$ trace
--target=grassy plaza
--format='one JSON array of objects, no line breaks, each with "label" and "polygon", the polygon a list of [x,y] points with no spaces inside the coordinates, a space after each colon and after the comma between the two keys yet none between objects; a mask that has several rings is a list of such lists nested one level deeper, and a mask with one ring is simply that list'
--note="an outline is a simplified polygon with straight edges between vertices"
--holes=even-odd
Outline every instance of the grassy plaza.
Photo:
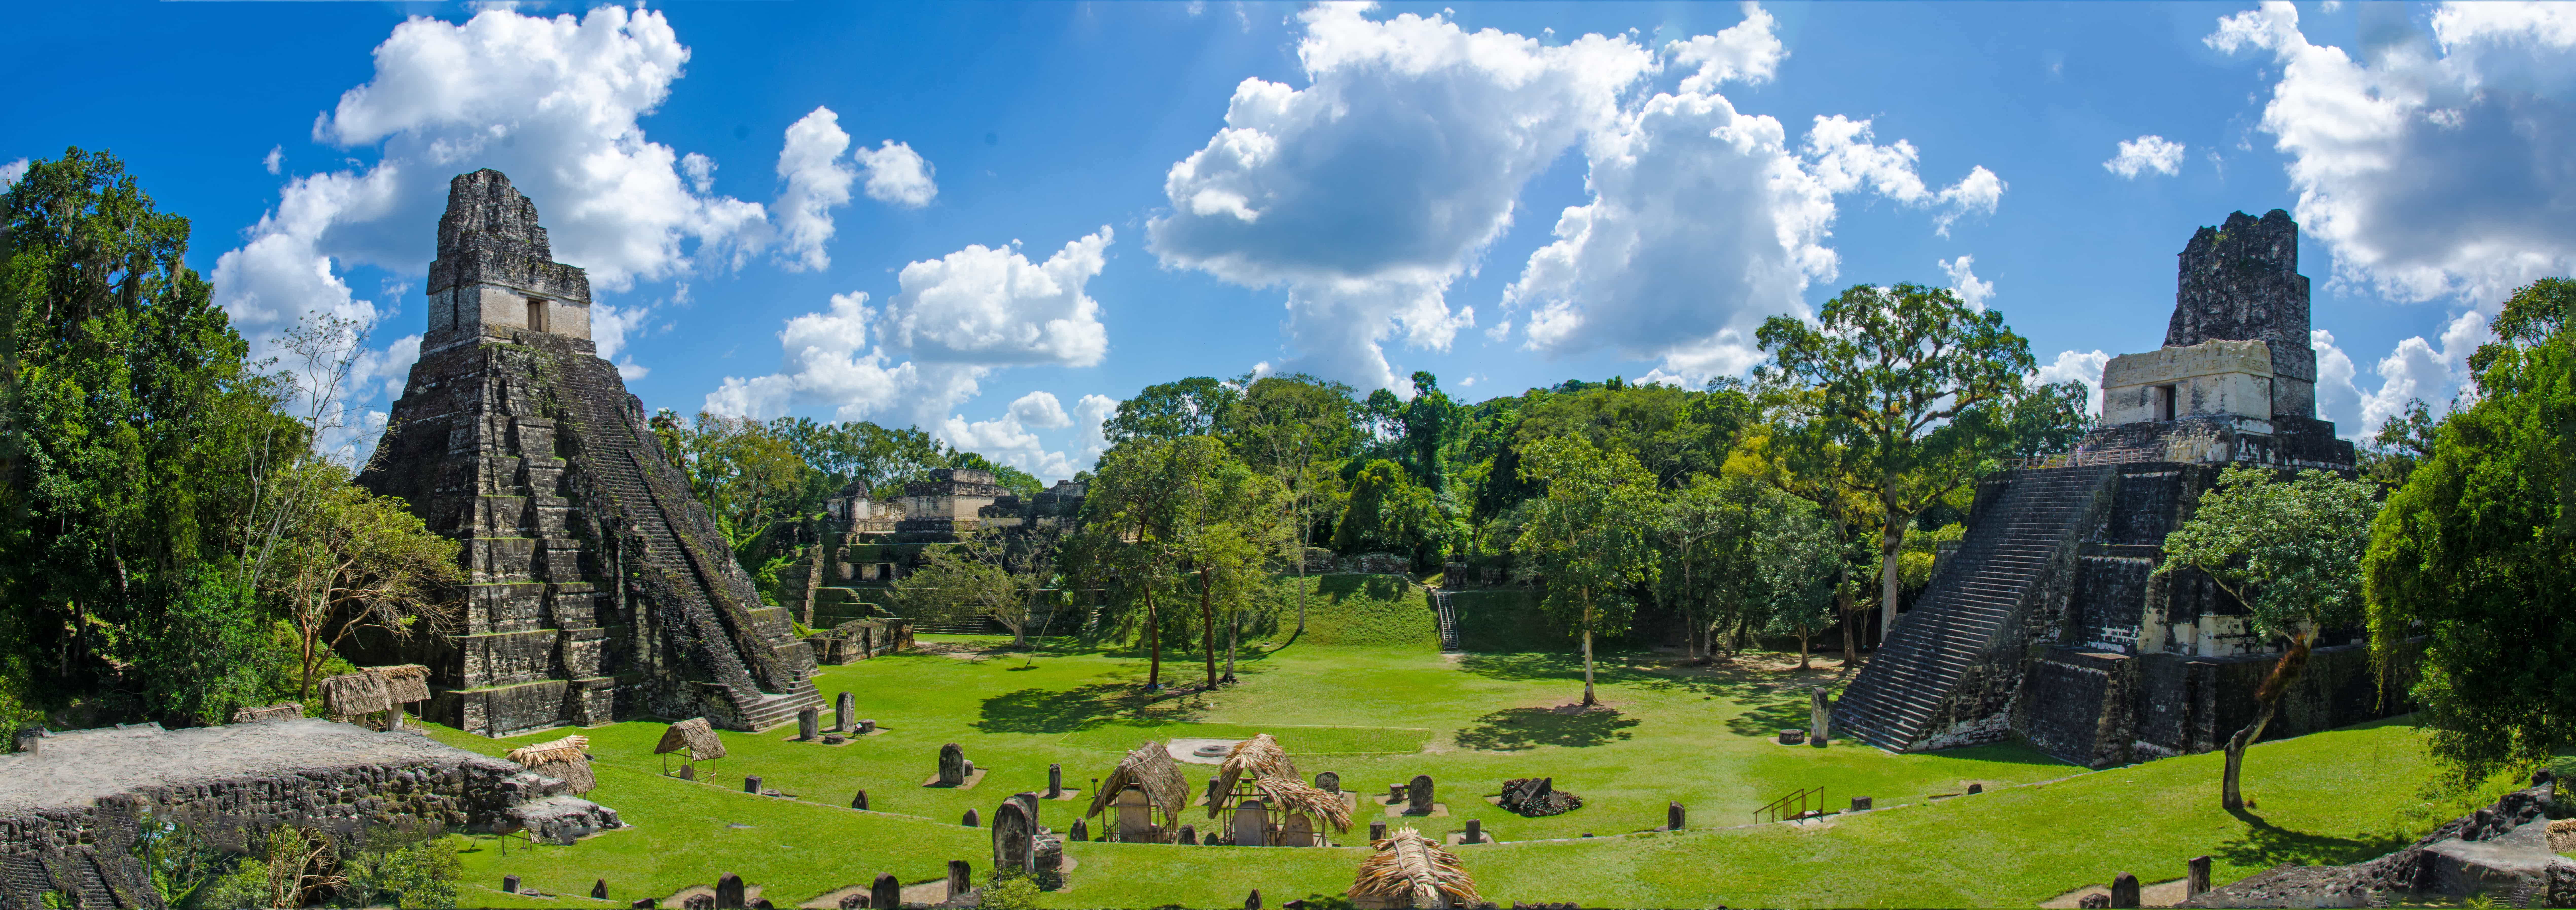
[{"label": "grassy plaza", "polygon": [[[1311,639],[1408,639],[1387,622],[1412,620],[1368,598],[1318,598],[1310,641],[1260,642],[1238,655],[1238,683],[1215,692],[1144,697],[1144,654],[1073,647],[1015,651],[1006,638],[927,636],[920,651],[823,669],[826,696],[846,690],[886,732],[837,746],[793,742],[794,729],[722,734],[730,754],[682,782],[652,750],[665,725],[631,721],[587,730],[600,786],[590,795],[634,826],[563,847],[471,838],[464,884],[469,901],[501,906],[624,905],[737,873],[781,908],[892,872],[908,884],[939,879],[952,858],[988,871],[989,832],[958,824],[970,808],[987,817],[1012,792],[1044,789],[1049,763],[1062,763],[1067,787],[1086,788],[1140,741],[1274,734],[1307,775],[1331,770],[1364,795],[1427,773],[1448,816],[1409,822],[1444,835],[1476,816],[1500,843],[1459,849],[1485,898],[1617,906],[2028,906],[2128,870],[2151,882],[2179,877],[2189,856],[2212,854],[2221,883],[2285,862],[2345,863],[2384,853],[2492,793],[2427,794],[2435,770],[2405,718],[2262,744],[2248,757],[2247,788],[2257,807],[2237,815],[2216,808],[2216,753],[2089,772],[2012,743],[1902,756],[1840,740],[1825,748],[1776,744],[1777,729],[1805,726],[1808,688],[1837,683],[1836,660],[1799,673],[1790,654],[1752,653],[1716,667],[1693,667],[1651,651],[1605,654],[1598,674],[1609,711],[1563,712],[1580,695],[1580,657],[1560,651],[1443,654],[1428,644],[1314,644]],[[1365,803],[1354,830],[1332,836],[1339,848],[1240,848],[1068,843],[1075,866],[1049,906],[1238,906],[1253,888],[1272,902],[1347,888],[1375,807]],[[1519,818],[1485,803],[1506,778],[1548,776],[1585,803],[1561,817]],[[1806,823],[1754,824],[1753,811],[1773,798],[1813,786],[1833,808],[1868,795],[1877,810]],[[941,744],[955,741],[987,776],[971,789],[925,788]],[[1166,652],[1164,682],[1184,691],[1204,677],[1201,655]],[[438,729],[441,740],[493,754],[567,731],[494,740]],[[1063,832],[1088,804],[1084,798],[1043,805],[1041,823]],[[1688,807],[1688,831],[1655,834],[1671,801]],[[530,900],[497,890],[510,873],[551,897]],[[795,800],[740,793],[747,774]],[[610,883],[608,902],[586,897],[595,879]],[[1195,788],[1215,766],[1184,765]],[[872,811],[845,808],[863,788]]]}]

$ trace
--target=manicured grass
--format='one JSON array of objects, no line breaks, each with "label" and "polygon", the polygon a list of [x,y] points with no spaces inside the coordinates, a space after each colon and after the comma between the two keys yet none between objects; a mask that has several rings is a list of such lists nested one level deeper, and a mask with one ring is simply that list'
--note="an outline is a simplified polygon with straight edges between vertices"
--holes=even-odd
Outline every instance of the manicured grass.
[{"label": "manicured grass", "polygon": [[[1609,711],[1558,713],[1580,695],[1580,658],[1560,653],[1441,655],[1421,646],[1315,646],[1320,612],[1297,644],[1248,647],[1237,668],[1243,682],[1215,693],[1144,697],[1142,655],[1084,650],[999,654],[1003,639],[962,654],[902,654],[823,671],[825,697],[846,689],[889,732],[837,748],[787,741],[793,730],[724,735],[732,757],[712,763],[702,784],[665,777],[650,750],[664,726],[640,721],[587,730],[602,784],[594,797],[638,826],[565,847],[499,849],[486,838],[466,858],[468,904],[606,906],[579,896],[604,876],[616,905],[738,872],[783,907],[890,870],[908,882],[939,878],[949,858],[989,866],[988,832],[956,825],[967,808],[987,816],[1011,792],[1044,789],[1048,763],[1062,763],[1068,786],[1087,788],[1139,740],[1272,732],[1307,774],[1330,770],[1363,794],[1427,773],[1451,816],[1413,823],[1442,834],[1478,817],[1505,843],[1460,851],[1489,900],[1576,901],[1588,906],[2025,906],[2127,870],[2150,882],[2178,876],[2188,856],[2212,854],[2223,882],[2281,862],[2347,862],[2385,851],[2483,793],[2427,805],[2418,791],[2433,772],[2412,727],[2386,722],[2256,746],[2246,782],[2260,810],[2233,816],[2216,808],[2217,755],[2192,756],[2090,774],[2011,743],[1925,755],[1893,755],[1840,740],[1825,749],[1774,745],[1770,733],[1806,724],[1807,687],[1837,684],[1827,661],[1808,673],[1677,667],[1658,655],[1611,655],[1598,672]],[[1238,906],[1253,887],[1271,902],[1347,888],[1361,849],[1196,848],[1080,843],[1067,889],[1047,895],[1051,906]],[[1831,806],[1869,795],[1882,810],[1808,825],[1750,825],[1752,810],[1778,795],[1816,785]],[[1507,777],[1548,776],[1586,802],[1565,816],[1522,820],[1483,803]],[[957,741],[988,776],[972,790],[923,788],[941,743]],[[532,902],[487,891],[509,872],[565,899]],[[1689,806],[1691,832],[1649,835],[1671,800]],[[492,753],[562,731],[498,742],[442,730],[441,739]],[[1167,652],[1166,683],[1196,682],[1203,666]],[[1068,829],[1084,802],[1047,802],[1041,822]],[[739,793],[745,773],[806,801],[767,799]],[[841,809],[863,787],[875,813]],[[1990,792],[1934,801],[1976,780]],[[1214,766],[1183,766],[1195,790]]]}]

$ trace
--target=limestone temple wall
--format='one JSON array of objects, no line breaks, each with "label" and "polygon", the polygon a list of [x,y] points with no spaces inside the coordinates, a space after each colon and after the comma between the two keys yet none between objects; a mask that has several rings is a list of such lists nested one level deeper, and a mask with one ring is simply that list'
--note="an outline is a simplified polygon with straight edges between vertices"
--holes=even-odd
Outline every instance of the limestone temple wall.
[{"label": "limestone temple wall", "polygon": [[[2218,748],[2257,712],[2254,694],[2287,643],[2255,634],[2244,607],[2196,570],[2157,575],[2166,535],[2183,524],[2229,464],[2353,472],[2354,447],[2315,415],[2306,277],[2295,274],[2297,225],[2278,209],[2259,219],[2235,212],[2221,228],[2201,228],[2178,258],[2177,304],[2164,349],[2114,358],[2106,369],[2103,426],[2083,439],[2066,465],[2010,471],[1980,483],[1966,537],[1836,706],[1836,727],[1887,749],[1940,749],[2019,735],[2058,758],[2095,767]],[[2266,737],[2302,734],[2403,712],[2402,688],[2383,696],[2357,629],[2325,629]]]},{"label": "limestone temple wall", "polygon": [[790,721],[798,708],[820,702],[810,679],[815,663],[781,608],[765,607],[713,524],[649,431],[641,405],[588,338],[588,287],[580,269],[554,262],[534,206],[494,170],[455,177],[430,278],[431,326],[375,460],[358,480],[371,491],[403,497],[431,529],[464,542],[463,623],[450,634],[398,643],[371,637],[349,650],[359,663],[422,663],[432,670],[428,718],[490,736],[648,716],[680,719],[702,716],[731,729],[763,729]]},{"label": "limestone temple wall", "polygon": [[970,469],[936,469],[928,481],[908,483],[900,497],[875,501],[863,484],[853,484],[828,501],[818,543],[802,548],[782,574],[781,601],[790,614],[812,629],[827,629],[843,622],[880,616],[892,584],[920,564],[925,547],[958,541],[961,535],[981,529],[997,529],[1012,547],[1024,546],[1031,535],[1067,533],[1079,522],[1086,485],[1064,480],[1024,500],[996,483],[989,472]]},{"label": "limestone temple wall", "polygon": [[290,824],[352,844],[384,831],[499,830],[517,826],[513,811],[552,800],[579,806],[577,828],[558,833],[571,838],[616,825],[615,813],[566,795],[565,783],[529,772],[519,765],[436,743],[414,733],[372,731],[318,719],[165,730],[152,724],[47,734],[30,750],[0,757],[0,908],[42,908],[46,892],[65,892],[80,907],[158,907],[160,902],[131,852],[143,818],[185,824],[222,850],[246,854],[271,827]]}]

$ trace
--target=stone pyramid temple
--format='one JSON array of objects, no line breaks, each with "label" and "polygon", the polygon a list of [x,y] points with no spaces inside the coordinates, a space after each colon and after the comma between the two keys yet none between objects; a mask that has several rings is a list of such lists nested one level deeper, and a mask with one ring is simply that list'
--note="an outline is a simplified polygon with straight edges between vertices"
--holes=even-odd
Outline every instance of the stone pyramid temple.
[{"label": "stone pyramid temple", "polygon": [[[1938,561],[1931,580],[1833,708],[1832,733],[1894,751],[1921,751],[2017,738],[2063,760],[2096,768],[2217,748],[2258,711],[2254,694],[2284,647],[2250,628],[2247,609],[2195,570],[2158,574],[2165,536],[2190,518],[2195,504],[2229,464],[2352,474],[2355,448],[2315,413],[2316,358],[2310,347],[2309,279],[2297,273],[2298,225],[2275,209],[2259,218],[2238,211],[2218,226],[2199,228],[2178,257],[2176,307],[2159,350],[2115,357],[2104,368],[2101,424],[2066,457],[1981,479],[1961,547]],[[2381,699],[2359,629],[2326,629],[2267,735],[2296,735],[2405,711],[2402,696]]]},{"label": "stone pyramid temple", "polygon": [[590,340],[589,288],[584,270],[555,262],[534,204],[497,171],[487,169],[454,177],[428,280],[428,322],[422,345],[377,456],[358,482],[377,493],[401,496],[432,530],[464,541],[463,617],[451,634],[362,645],[361,663],[417,662],[433,669],[427,718],[489,736],[650,716],[675,720],[704,716],[720,727],[756,731],[791,721],[800,708],[817,704],[814,659],[782,608],[766,607],[679,471],[664,456],[637,400]]}]

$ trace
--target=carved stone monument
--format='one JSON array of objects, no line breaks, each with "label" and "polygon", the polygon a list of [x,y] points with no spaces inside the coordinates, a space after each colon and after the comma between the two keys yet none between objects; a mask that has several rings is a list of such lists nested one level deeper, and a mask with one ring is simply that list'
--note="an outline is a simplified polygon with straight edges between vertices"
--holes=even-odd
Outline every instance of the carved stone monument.
[{"label": "carved stone monument", "polygon": [[1813,746],[1823,748],[1827,746],[1830,735],[1831,701],[1826,687],[1811,687],[1811,707],[1810,741]]},{"label": "carved stone monument", "polygon": [[1427,775],[1416,775],[1406,787],[1407,814],[1428,815],[1434,809],[1434,784],[1432,778]]},{"label": "carved stone monument", "polygon": [[870,906],[876,908],[901,908],[901,896],[902,886],[898,878],[891,873],[881,873],[872,881],[869,893]]},{"label": "carved stone monument", "polygon": [[937,783],[941,786],[957,786],[964,783],[970,771],[959,744],[951,742],[943,745],[938,753],[937,772]]},{"label": "carved stone monument", "polygon": [[715,905],[718,910],[743,910],[746,906],[746,887],[739,875],[732,873],[725,873],[718,880],[715,886]]},{"label": "carved stone monument", "polygon": [[1268,805],[1260,799],[1246,799],[1237,804],[1233,814],[1231,830],[1234,846],[1270,846],[1270,841]]},{"label": "carved stone monument", "polygon": [[816,740],[820,737],[819,718],[819,708],[808,706],[800,709],[797,714],[798,731],[798,740],[810,742]]},{"label": "carved stone monument", "polygon": [[403,499],[430,531],[460,540],[465,582],[451,594],[464,605],[450,634],[362,643],[345,655],[361,665],[423,664],[433,669],[422,718],[495,738],[556,726],[592,726],[645,715],[708,719],[717,726],[747,731],[774,728],[817,701],[810,648],[796,638],[784,608],[765,607],[707,512],[666,457],[615,366],[597,356],[590,334],[590,289],[584,270],[556,262],[534,204],[497,171],[486,169],[453,178],[428,272],[425,331],[407,385],[360,486]]},{"label": "carved stone monument", "polygon": [[1061,763],[1051,763],[1049,769],[1047,799],[1059,799],[1063,797],[1062,781],[1063,777]]},{"label": "carved stone monument", "polygon": [[1335,772],[1326,771],[1316,775],[1315,782],[1317,789],[1329,794],[1337,794],[1341,792],[1339,775]]},{"label": "carved stone monument", "polygon": [[855,699],[853,693],[841,692],[835,698],[834,732],[851,733],[861,732],[857,726],[858,720],[855,715]]},{"label": "carved stone monument", "polygon": [[1034,872],[1036,820],[1017,799],[1004,802],[997,808],[991,828],[993,868],[997,873],[1014,871],[1024,873]]}]

